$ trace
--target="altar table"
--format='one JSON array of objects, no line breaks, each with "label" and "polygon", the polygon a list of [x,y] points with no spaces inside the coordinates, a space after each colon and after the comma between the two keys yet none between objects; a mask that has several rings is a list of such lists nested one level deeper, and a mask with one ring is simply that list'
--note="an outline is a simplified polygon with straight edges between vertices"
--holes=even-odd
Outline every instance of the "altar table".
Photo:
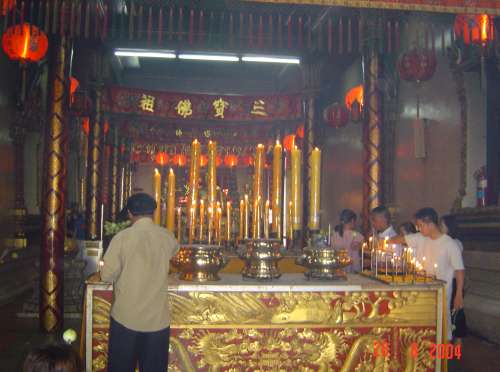
[{"label": "altar table", "polygon": [[[430,351],[433,345],[443,343],[444,285],[440,282],[415,286],[391,286],[357,275],[348,275],[347,281],[339,282],[309,281],[301,274],[283,274],[279,280],[264,282],[244,279],[238,274],[222,274],[219,282],[201,283],[182,282],[172,275],[168,286],[172,315],[169,371],[232,371],[441,371],[442,362],[433,358]],[[110,306],[112,299],[112,286],[104,283],[87,285],[84,321],[86,371],[106,371]]]}]

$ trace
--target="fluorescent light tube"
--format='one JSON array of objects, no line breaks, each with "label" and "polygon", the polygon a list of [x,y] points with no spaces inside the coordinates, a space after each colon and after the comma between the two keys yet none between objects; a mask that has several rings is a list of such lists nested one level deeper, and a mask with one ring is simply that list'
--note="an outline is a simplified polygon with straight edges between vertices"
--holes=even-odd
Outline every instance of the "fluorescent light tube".
[{"label": "fluorescent light tube", "polygon": [[242,57],[242,61],[247,62],[271,63],[296,64],[300,64],[300,59],[296,57],[289,57],[269,56],[249,55],[245,55]]},{"label": "fluorescent light tube", "polygon": [[239,61],[239,57],[234,55],[225,55],[207,54],[185,53],[181,53],[183,54],[179,54],[179,59],[190,60],[216,61],[231,62],[237,62]]},{"label": "fluorescent light tube", "polygon": [[116,56],[131,57],[153,58],[174,59],[177,57],[174,51],[166,50],[151,50],[129,49],[116,49],[114,53]]}]

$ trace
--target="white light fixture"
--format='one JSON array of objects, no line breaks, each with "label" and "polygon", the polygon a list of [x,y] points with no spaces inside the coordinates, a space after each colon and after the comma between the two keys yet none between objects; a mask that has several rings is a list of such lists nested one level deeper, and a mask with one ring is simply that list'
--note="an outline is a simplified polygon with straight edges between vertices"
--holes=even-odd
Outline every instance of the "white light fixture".
[{"label": "white light fixture", "polygon": [[168,50],[155,50],[133,49],[116,49],[114,53],[115,56],[124,57],[133,57],[152,58],[175,59],[176,55],[174,51]]},{"label": "white light fixture", "polygon": [[247,62],[270,63],[294,64],[300,64],[300,59],[296,57],[284,56],[271,56],[249,55],[245,55],[242,57],[242,61]]},{"label": "white light fixture", "polygon": [[240,60],[238,56],[233,55],[215,54],[207,54],[187,53],[183,53],[179,54],[179,59],[188,60],[193,60],[212,61],[233,62],[237,62]]}]

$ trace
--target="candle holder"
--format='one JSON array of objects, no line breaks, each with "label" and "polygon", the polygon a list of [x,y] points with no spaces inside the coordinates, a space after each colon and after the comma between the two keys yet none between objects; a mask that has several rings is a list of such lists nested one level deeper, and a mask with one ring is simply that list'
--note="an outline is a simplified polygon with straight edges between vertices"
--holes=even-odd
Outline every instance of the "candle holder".
[{"label": "candle holder", "polygon": [[227,260],[223,253],[222,247],[217,245],[195,244],[190,245],[183,245],[177,254],[172,260],[172,265],[177,268],[180,272],[179,278],[184,281],[199,282],[216,281],[220,280],[218,273],[226,264]]},{"label": "candle holder", "polygon": [[240,247],[238,254],[245,262],[245,266],[242,272],[242,276],[245,278],[264,280],[270,280],[279,278],[281,275],[278,268],[278,262],[283,256],[283,249],[281,240],[277,239],[252,239],[250,240],[246,240]]},{"label": "candle holder", "polygon": [[307,268],[308,269],[304,274],[307,279],[332,280],[346,280],[346,275],[343,269],[350,264],[352,261],[346,250],[337,251],[328,246],[325,242],[307,246],[304,250],[304,254],[296,260],[298,264]]}]

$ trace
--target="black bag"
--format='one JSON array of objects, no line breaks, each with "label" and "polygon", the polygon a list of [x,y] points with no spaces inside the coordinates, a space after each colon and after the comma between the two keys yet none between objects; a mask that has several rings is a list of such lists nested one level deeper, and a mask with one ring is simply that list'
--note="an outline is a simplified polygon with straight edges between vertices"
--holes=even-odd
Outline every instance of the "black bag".
[{"label": "black bag", "polygon": [[464,308],[451,312],[452,328],[452,332],[453,338],[462,338],[466,336],[467,334],[466,319],[464,310],[462,310]]}]

